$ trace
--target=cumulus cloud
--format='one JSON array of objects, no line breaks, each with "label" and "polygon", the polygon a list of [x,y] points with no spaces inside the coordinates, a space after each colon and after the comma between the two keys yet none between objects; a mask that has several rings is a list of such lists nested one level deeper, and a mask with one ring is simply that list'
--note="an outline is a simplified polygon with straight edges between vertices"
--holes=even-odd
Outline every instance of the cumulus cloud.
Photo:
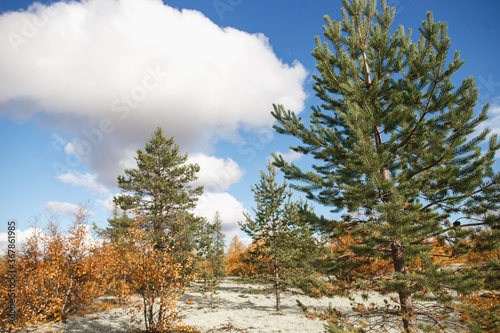
[{"label": "cumulus cloud", "polygon": [[489,118],[485,123],[481,124],[481,130],[487,127],[490,128],[492,133],[495,134],[500,135],[500,97],[497,97],[492,104],[489,110],[488,111]]},{"label": "cumulus cloud", "polygon": [[206,217],[209,221],[213,221],[214,215],[218,211],[223,222],[223,231],[227,237],[231,237],[236,234],[240,235],[238,222],[243,221],[244,220],[243,211],[246,211],[242,203],[227,192],[217,193],[205,192],[199,199],[198,204],[194,212],[196,215]]},{"label": "cumulus cloud", "polygon": [[[56,214],[56,216],[65,217],[73,217],[83,208],[79,205],[73,204],[65,202],[51,201],[49,201],[46,205],[46,207],[45,207],[48,212]],[[90,211],[87,213],[92,214]]]},{"label": "cumulus cloud", "polygon": [[[28,239],[36,235],[36,236],[40,241],[39,246],[40,244],[39,250],[43,251],[43,244],[51,239],[49,233],[44,232],[41,228],[35,227],[31,227],[26,230],[22,230],[18,229],[15,230],[16,248],[17,254],[22,249]],[[102,239],[95,239],[92,234],[92,231],[90,225],[84,224],[80,224],[79,227],[83,229],[83,247],[88,248],[102,244]],[[8,233],[0,233],[0,255],[7,249],[8,245]],[[64,236],[62,238],[67,237],[67,233],[62,230],[58,231]]]},{"label": "cumulus cloud", "polygon": [[[36,228],[31,227],[26,230],[22,230],[18,229],[15,230],[15,240],[16,250],[17,250],[21,249],[23,245],[29,237],[33,236],[36,233],[40,233],[42,229]],[[0,253],[2,256],[4,252],[7,248],[9,243],[8,240],[8,233],[0,233]]]},{"label": "cumulus cloud", "polygon": [[[189,155],[187,163],[197,163],[200,167],[200,171],[198,174],[198,179],[191,184],[191,187],[204,186],[204,192],[222,192],[227,190],[233,184],[238,182],[244,174],[244,172],[237,163],[230,158],[220,158],[200,153]],[[103,187],[95,181],[95,177],[89,174],[83,175],[76,172],[71,172],[59,176],[58,179],[71,184],[85,186],[92,189],[105,189],[109,192],[105,187]],[[97,199],[96,203],[107,212],[113,213],[115,210],[115,206],[113,202],[113,197],[119,195],[119,193],[113,195],[109,195],[105,200]],[[138,166],[129,164],[127,168],[135,168]],[[120,210],[117,214],[121,214]],[[104,191],[99,193],[105,193]]]},{"label": "cumulus cloud", "polygon": [[173,135],[183,150],[210,149],[218,139],[237,139],[241,131],[256,130],[271,123],[270,109],[271,103],[281,103],[298,112],[303,111],[306,95],[302,86],[308,73],[300,63],[287,64],[282,62],[273,51],[268,38],[261,34],[250,34],[230,27],[222,28],[212,22],[200,12],[192,10],[178,10],[163,4],[162,0],[89,0],[81,2],[57,2],[47,6],[36,4],[26,11],[3,13],[0,18],[0,113],[21,121],[28,119],[38,112],[41,119],[65,136],[68,143],[65,150],[78,158],[60,162],[70,169],[83,162],[90,172],[98,175],[100,181],[108,186],[116,184],[116,175],[122,171],[120,164],[127,163],[131,151],[141,147],[157,126],[162,126],[168,136]]},{"label": "cumulus cloud", "polygon": [[111,195],[106,198],[105,200],[97,199],[96,198],[96,203],[103,209],[108,212],[112,214],[116,213],[119,215],[123,214],[122,213],[121,209],[115,206],[114,202],[113,201],[114,196],[120,195],[118,194],[114,194],[116,195]]},{"label": "cumulus cloud", "polygon": [[[283,159],[288,162],[290,163],[298,160],[302,158],[303,154],[301,154],[291,150],[290,150],[286,153],[282,153],[278,151],[277,150],[276,155],[282,155]],[[271,161],[275,159],[271,158]]]},{"label": "cumulus cloud", "polygon": [[77,186],[82,186],[94,192],[102,193],[106,193],[110,191],[103,185],[97,181],[97,176],[89,173],[83,174],[79,172],[75,171],[71,171],[57,176],[58,179],[65,183]]},{"label": "cumulus cloud", "polygon": [[200,171],[198,174],[198,178],[193,184],[193,186],[204,186],[204,190],[210,192],[221,192],[227,190],[232,184],[236,183],[240,180],[244,173],[240,168],[239,165],[230,158],[219,158],[199,153],[191,156],[189,156],[189,163],[197,163],[200,167]]}]

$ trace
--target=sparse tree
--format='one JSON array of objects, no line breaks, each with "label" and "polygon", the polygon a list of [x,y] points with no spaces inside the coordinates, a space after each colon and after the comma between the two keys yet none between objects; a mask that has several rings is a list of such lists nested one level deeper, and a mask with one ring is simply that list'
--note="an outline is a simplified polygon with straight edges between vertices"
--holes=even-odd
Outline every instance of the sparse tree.
[{"label": "sparse tree", "polygon": [[305,222],[299,208],[299,204],[291,201],[291,193],[287,188],[286,182],[278,184],[276,180],[277,172],[274,166],[267,164],[268,174],[261,171],[261,181],[252,188],[257,207],[254,209],[255,219],[249,213],[244,213],[246,221],[240,224],[242,230],[252,238],[253,244],[249,251],[251,255],[250,259],[255,266],[259,275],[264,278],[273,282],[276,296],[276,310],[281,311],[280,293],[283,287],[294,285],[299,285],[305,276],[303,268],[307,261],[305,257],[309,253],[311,248],[316,246],[312,235],[312,231]]},{"label": "sparse tree", "polygon": [[[18,332],[29,326],[36,325],[42,325],[48,321],[59,321],[63,320],[83,307],[92,303],[104,292],[100,271],[102,262],[98,261],[95,255],[97,244],[91,241],[87,219],[89,211],[81,206],[75,214],[74,220],[69,227],[67,234],[63,234],[53,219],[49,220],[44,232],[40,229],[34,228],[35,232],[28,237],[19,252],[15,254],[15,270],[13,271],[5,257],[0,259],[0,304],[5,305],[0,311],[0,332]],[[15,301],[16,318],[11,317],[8,305],[11,301]],[[15,275],[15,296],[9,287],[12,283],[13,272]]]},{"label": "sparse tree", "polygon": [[224,235],[222,231],[222,221],[219,212],[216,212],[213,222],[205,224],[204,232],[200,238],[199,255],[200,255],[199,262],[200,276],[202,283],[200,290],[203,295],[209,300],[210,307],[213,311],[214,305],[214,301],[220,284],[225,275],[224,248]]}]

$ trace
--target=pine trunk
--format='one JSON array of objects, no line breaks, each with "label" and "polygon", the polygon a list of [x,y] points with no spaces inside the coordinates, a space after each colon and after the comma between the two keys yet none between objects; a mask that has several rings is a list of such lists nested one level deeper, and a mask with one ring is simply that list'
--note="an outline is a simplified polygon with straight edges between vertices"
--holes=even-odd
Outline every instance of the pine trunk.
[{"label": "pine trunk", "polygon": [[[412,296],[411,292],[407,290],[401,290],[398,292],[399,296],[402,314],[402,319],[405,332],[412,333],[417,332],[417,327],[416,316],[414,310]],[[391,245],[394,268],[396,273],[406,274],[407,272],[405,264],[405,259],[403,251],[402,246],[399,242],[396,241]],[[408,285],[405,287],[409,287]]]},{"label": "pine trunk", "polygon": [[275,276],[275,285],[276,305],[276,311],[281,311],[280,291],[279,279],[278,258],[275,258],[274,270]]},{"label": "pine trunk", "polygon": [[[409,333],[417,332],[417,328],[416,317],[414,312],[412,296],[411,292],[409,292],[409,285],[407,285],[405,289],[398,292],[401,306],[403,326],[405,331]],[[394,241],[391,246],[394,268],[396,272],[403,274],[407,273],[405,262],[405,258],[402,246],[399,241]],[[377,149],[382,142],[381,133],[379,126],[375,126],[375,140]],[[382,178],[384,181],[389,180],[389,173],[388,169],[385,165],[381,170]],[[381,199],[385,203],[392,201],[391,195],[384,194]]]}]

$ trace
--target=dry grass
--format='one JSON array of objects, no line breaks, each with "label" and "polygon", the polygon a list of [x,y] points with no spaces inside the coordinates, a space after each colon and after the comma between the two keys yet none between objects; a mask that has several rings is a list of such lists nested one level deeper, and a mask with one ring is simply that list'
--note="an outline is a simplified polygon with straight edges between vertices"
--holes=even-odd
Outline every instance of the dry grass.
[{"label": "dry grass", "polygon": [[248,329],[250,328],[241,328],[235,327],[232,323],[228,322],[228,323],[220,325],[221,326],[206,331],[206,333],[226,332],[234,333],[235,332],[239,332],[243,333],[248,332]]},{"label": "dry grass", "polygon": [[[130,302],[125,302],[118,300],[114,297],[103,297],[99,298],[93,303],[83,307],[77,310],[73,315],[76,316],[84,316],[110,310],[116,308],[120,308],[125,306],[130,305]],[[99,317],[94,318],[98,319]]]}]

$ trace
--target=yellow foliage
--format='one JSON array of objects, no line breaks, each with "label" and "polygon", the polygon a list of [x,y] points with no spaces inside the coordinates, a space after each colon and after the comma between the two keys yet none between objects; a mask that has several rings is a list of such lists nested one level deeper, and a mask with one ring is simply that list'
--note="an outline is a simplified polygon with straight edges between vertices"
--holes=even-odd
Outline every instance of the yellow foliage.
[{"label": "yellow foliage", "polygon": [[[357,268],[353,269],[350,273],[361,273],[368,277],[393,272],[392,261],[388,260],[369,258],[362,258],[353,255],[353,253],[349,248],[349,244],[355,244],[355,240],[349,235],[339,237],[329,243],[328,247],[331,253],[340,253],[345,258],[352,262],[353,260],[359,262]],[[475,254],[471,253],[467,256],[462,258],[452,256],[451,245],[438,242],[435,238],[428,242],[432,248],[429,254],[434,264],[439,263],[445,267],[453,264],[462,263],[477,263],[486,261],[492,258],[500,258],[500,250],[484,254]],[[422,264],[421,260],[418,256],[415,260],[408,264],[408,270],[413,271],[419,269]]]},{"label": "yellow foliage", "polygon": [[248,262],[244,262],[241,258],[250,258],[249,249],[240,241],[236,235],[235,235],[232,240],[227,251],[225,260],[226,262],[226,274],[231,276],[246,275],[250,276],[256,274],[256,268]]},{"label": "yellow foliage", "polygon": [[[11,324],[7,306],[3,306],[0,312],[0,332],[17,331],[29,326],[64,320],[72,313],[80,312],[83,307],[93,303],[98,297],[108,293],[114,294],[120,302],[133,294],[139,293],[145,302],[138,307],[140,317],[144,319],[147,331],[164,332],[175,329],[185,332],[192,331],[181,323],[176,301],[184,291],[184,279],[179,278],[181,266],[177,264],[168,249],[161,251],[155,249],[151,236],[139,227],[139,223],[118,242],[112,243],[106,241],[99,245],[89,243],[88,227],[85,223],[85,213],[80,211],[70,229],[67,236],[62,235],[54,223],[49,223],[45,233],[36,233],[27,240],[23,251],[16,250],[15,279],[16,320]],[[8,286],[12,276],[5,256],[0,262],[0,304],[8,304],[11,299]],[[157,308],[162,310],[158,316]],[[135,316],[133,320],[140,321]]]},{"label": "yellow foliage", "polygon": [[128,233],[121,238],[114,248],[117,254],[116,260],[121,271],[124,275],[128,289],[121,289],[125,292],[140,293],[144,302],[136,307],[137,311],[132,311],[133,321],[138,322],[144,322],[147,332],[169,332],[175,329],[189,330],[181,322],[177,301],[185,291],[186,276],[182,275],[182,265],[177,263],[172,252],[177,244],[168,245],[158,250],[154,235],[142,229],[139,220],[130,229]]},{"label": "yellow foliage", "polygon": [[498,321],[498,314],[500,310],[500,295],[492,293],[484,293],[484,294],[468,296],[467,297],[461,296],[462,303],[459,307],[461,314],[460,322],[467,323],[471,321],[475,321],[483,332],[498,332],[500,328],[500,324]]},{"label": "yellow foliage", "polygon": [[[500,249],[484,253],[480,253],[472,251],[466,256],[466,262],[468,263],[475,264],[479,264],[487,262],[490,260],[495,259],[500,259]],[[472,246],[475,247],[478,245],[473,243]]]},{"label": "yellow foliage", "polygon": [[351,249],[349,247],[350,244],[356,244],[356,242],[352,236],[348,234],[348,235],[339,237],[331,241],[327,246],[330,252],[333,253],[341,254],[342,258],[352,263],[356,263],[355,268],[350,272],[351,279],[355,281],[356,278],[353,275],[360,273],[366,276],[371,277],[378,275],[385,274],[393,272],[392,262],[388,260],[378,259],[366,257],[361,257],[355,256]]},{"label": "yellow foliage", "polygon": [[[100,263],[93,257],[93,245],[87,243],[87,229],[84,223],[86,216],[82,209],[76,216],[75,222],[71,225],[67,236],[61,235],[55,223],[49,223],[45,234],[35,234],[27,240],[24,251],[16,250],[17,261],[15,265],[16,279],[15,296],[17,317],[14,324],[10,323],[3,312],[0,321],[0,329],[5,330],[18,330],[24,327],[42,323],[48,320],[59,321],[66,319],[67,315],[92,302],[103,292],[102,286],[97,278]],[[8,304],[9,298],[6,280],[11,279],[4,263],[1,268],[0,275],[1,284],[0,291],[0,303]],[[5,307],[1,311],[6,311]]]}]

